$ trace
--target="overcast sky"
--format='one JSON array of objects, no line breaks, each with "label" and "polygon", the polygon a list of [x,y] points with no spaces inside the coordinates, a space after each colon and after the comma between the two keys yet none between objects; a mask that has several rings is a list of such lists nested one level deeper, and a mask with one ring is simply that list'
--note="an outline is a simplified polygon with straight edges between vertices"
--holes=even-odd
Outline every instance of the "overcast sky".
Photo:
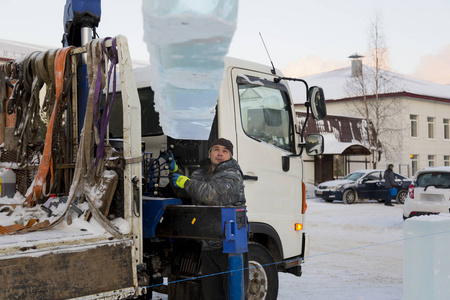
[{"label": "overcast sky", "polygon": [[[328,0],[302,1],[298,0],[240,0],[237,28],[228,55],[267,64],[268,59],[258,33],[262,33],[274,64],[288,76],[304,76],[349,66],[350,62],[348,56],[356,52],[365,55],[369,49],[369,29],[377,13],[381,16],[386,45],[388,49],[390,70],[403,74],[441,83],[450,84],[450,1],[446,0],[348,0],[344,1]],[[2,13],[0,20],[0,38],[14,40],[55,47],[59,47],[63,31],[63,16],[64,0],[0,0],[0,9]],[[101,21],[97,33],[102,37],[122,34],[128,37],[132,58],[142,60],[150,60],[143,40],[142,0],[103,0]]]}]

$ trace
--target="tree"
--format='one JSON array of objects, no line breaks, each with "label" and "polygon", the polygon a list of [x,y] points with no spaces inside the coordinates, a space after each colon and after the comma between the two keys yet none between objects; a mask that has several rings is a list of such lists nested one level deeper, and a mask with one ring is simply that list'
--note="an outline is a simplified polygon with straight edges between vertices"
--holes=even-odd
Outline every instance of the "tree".
[{"label": "tree", "polygon": [[371,160],[373,168],[376,168],[382,154],[384,154],[386,160],[395,160],[399,158],[395,156],[400,152],[402,145],[402,127],[398,119],[394,117],[401,113],[404,108],[400,101],[394,97],[389,97],[389,93],[398,91],[398,81],[394,74],[387,71],[388,67],[387,57],[388,53],[382,28],[382,23],[379,14],[377,14],[370,27],[369,34],[369,49],[368,53],[367,66],[362,64],[360,58],[364,57],[356,54],[349,57],[353,59],[352,64],[352,77],[347,81],[346,91],[348,95],[352,100],[348,102],[349,112],[355,114],[364,118],[367,124],[366,129],[369,145],[368,145],[371,150]]}]

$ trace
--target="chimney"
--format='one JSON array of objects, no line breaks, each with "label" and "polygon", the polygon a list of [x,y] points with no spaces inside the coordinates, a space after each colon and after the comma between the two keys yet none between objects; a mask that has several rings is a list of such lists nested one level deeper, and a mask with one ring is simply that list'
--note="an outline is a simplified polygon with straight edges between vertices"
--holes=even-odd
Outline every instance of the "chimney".
[{"label": "chimney", "polygon": [[348,57],[349,58],[352,60],[351,71],[351,76],[352,78],[362,76],[362,62],[361,58],[365,56],[363,56],[357,53],[354,54]]}]

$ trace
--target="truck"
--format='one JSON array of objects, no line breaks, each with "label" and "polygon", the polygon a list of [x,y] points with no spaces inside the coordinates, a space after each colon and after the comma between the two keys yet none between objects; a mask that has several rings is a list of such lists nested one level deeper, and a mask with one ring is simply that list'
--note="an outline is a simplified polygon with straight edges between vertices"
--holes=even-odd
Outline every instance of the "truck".
[{"label": "truck", "polygon": [[[53,111],[63,115],[58,141],[67,150],[58,158],[53,156],[45,174],[43,189],[34,199],[29,200],[39,183],[47,142],[39,147],[28,146],[25,153],[36,152],[17,163],[23,152],[9,143],[19,138],[5,125],[6,132],[2,137],[5,148],[0,151],[2,167],[11,167],[17,176],[16,188],[28,199],[24,204],[0,204],[0,214],[12,216],[22,207],[28,212],[12,224],[0,224],[0,278],[2,299],[125,299],[130,298],[151,299],[153,291],[168,294],[169,299],[198,299],[201,286],[199,238],[226,239],[222,208],[192,206],[189,199],[177,199],[169,187],[167,171],[160,154],[170,150],[186,176],[197,168],[200,160],[206,156],[213,140],[219,137],[229,139],[235,146],[234,157],[240,164],[243,174],[247,204],[245,219],[236,212],[236,223],[243,222],[248,230],[249,287],[246,292],[249,299],[276,299],[278,292],[278,272],[287,272],[301,277],[303,262],[308,255],[309,239],[305,229],[306,198],[303,177],[302,155],[320,155],[323,151],[323,137],[317,134],[303,136],[305,124],[298,124],[288,82],[304,83],[307,115],[319,120],[326,116],[325,99],[321,87],[309,87],[304,80],[284,77],[275,67],[226,57],[224,74],[209,140],[183,140],[164,135],[158,121],[159,115],[154,108],[154,93],[149,83],[147,67],[133,70],[126,37],[118,37],[94,40],[88,45],[66,48],[67,58],[62,64],[71,70],[64,83],[71,83],[72,88],[59,89],[61,98],[71,95],[71,100],[59,105],[56,99]],[[92,80],[88,84],[90,91],[84,111],[78,107],[84,94],[78,90],[82,84],[80,77],[79,56],[88,55],[87,63],[101,61],[102,52],[95,51],[96,47],[116,52],[121,84],[103,94],[104,101],[98,104],[98,111],[92,113],[91,95],[101,91],[95,88],[96,79],[107,81],[115,73],[87,71]],[[13,88],[1,87],[11,95],[24,79],[10,71],[23,66],[23,60],[11,62],[2,69]],[[102,122],[107,123],[104,138],[92,145]],[[50,130],[52,117],[47,118],[47,138],[56,134]],[[6,118],[20,118],[17,106]],[[95,118],[101,111],[108,113],[95,123]],[[32,111],[28,109],[22,119],[28,120]],[[59,174],[53,183],[52,167]],[[38,55],[29,55],[27,61],[37,60]],[[105,152],[96,162],[102,144]],[[107,70],[116,64],[110,61]],[[8,131],[13,138],[7,141]],[[102,70],[97,64],[92,69]],[[84,113],[84,122],[78,117]]]}]

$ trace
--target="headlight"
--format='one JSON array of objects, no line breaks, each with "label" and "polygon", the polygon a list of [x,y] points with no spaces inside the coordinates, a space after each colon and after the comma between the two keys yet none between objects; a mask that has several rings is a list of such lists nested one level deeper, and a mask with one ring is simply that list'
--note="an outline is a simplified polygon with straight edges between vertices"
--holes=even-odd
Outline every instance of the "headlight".
[{"label": "headlight", "polygon": [[342,185],[336,185],[338,186],[333,186],[327,188],[330,190],[336,190],[342,187]]}]

